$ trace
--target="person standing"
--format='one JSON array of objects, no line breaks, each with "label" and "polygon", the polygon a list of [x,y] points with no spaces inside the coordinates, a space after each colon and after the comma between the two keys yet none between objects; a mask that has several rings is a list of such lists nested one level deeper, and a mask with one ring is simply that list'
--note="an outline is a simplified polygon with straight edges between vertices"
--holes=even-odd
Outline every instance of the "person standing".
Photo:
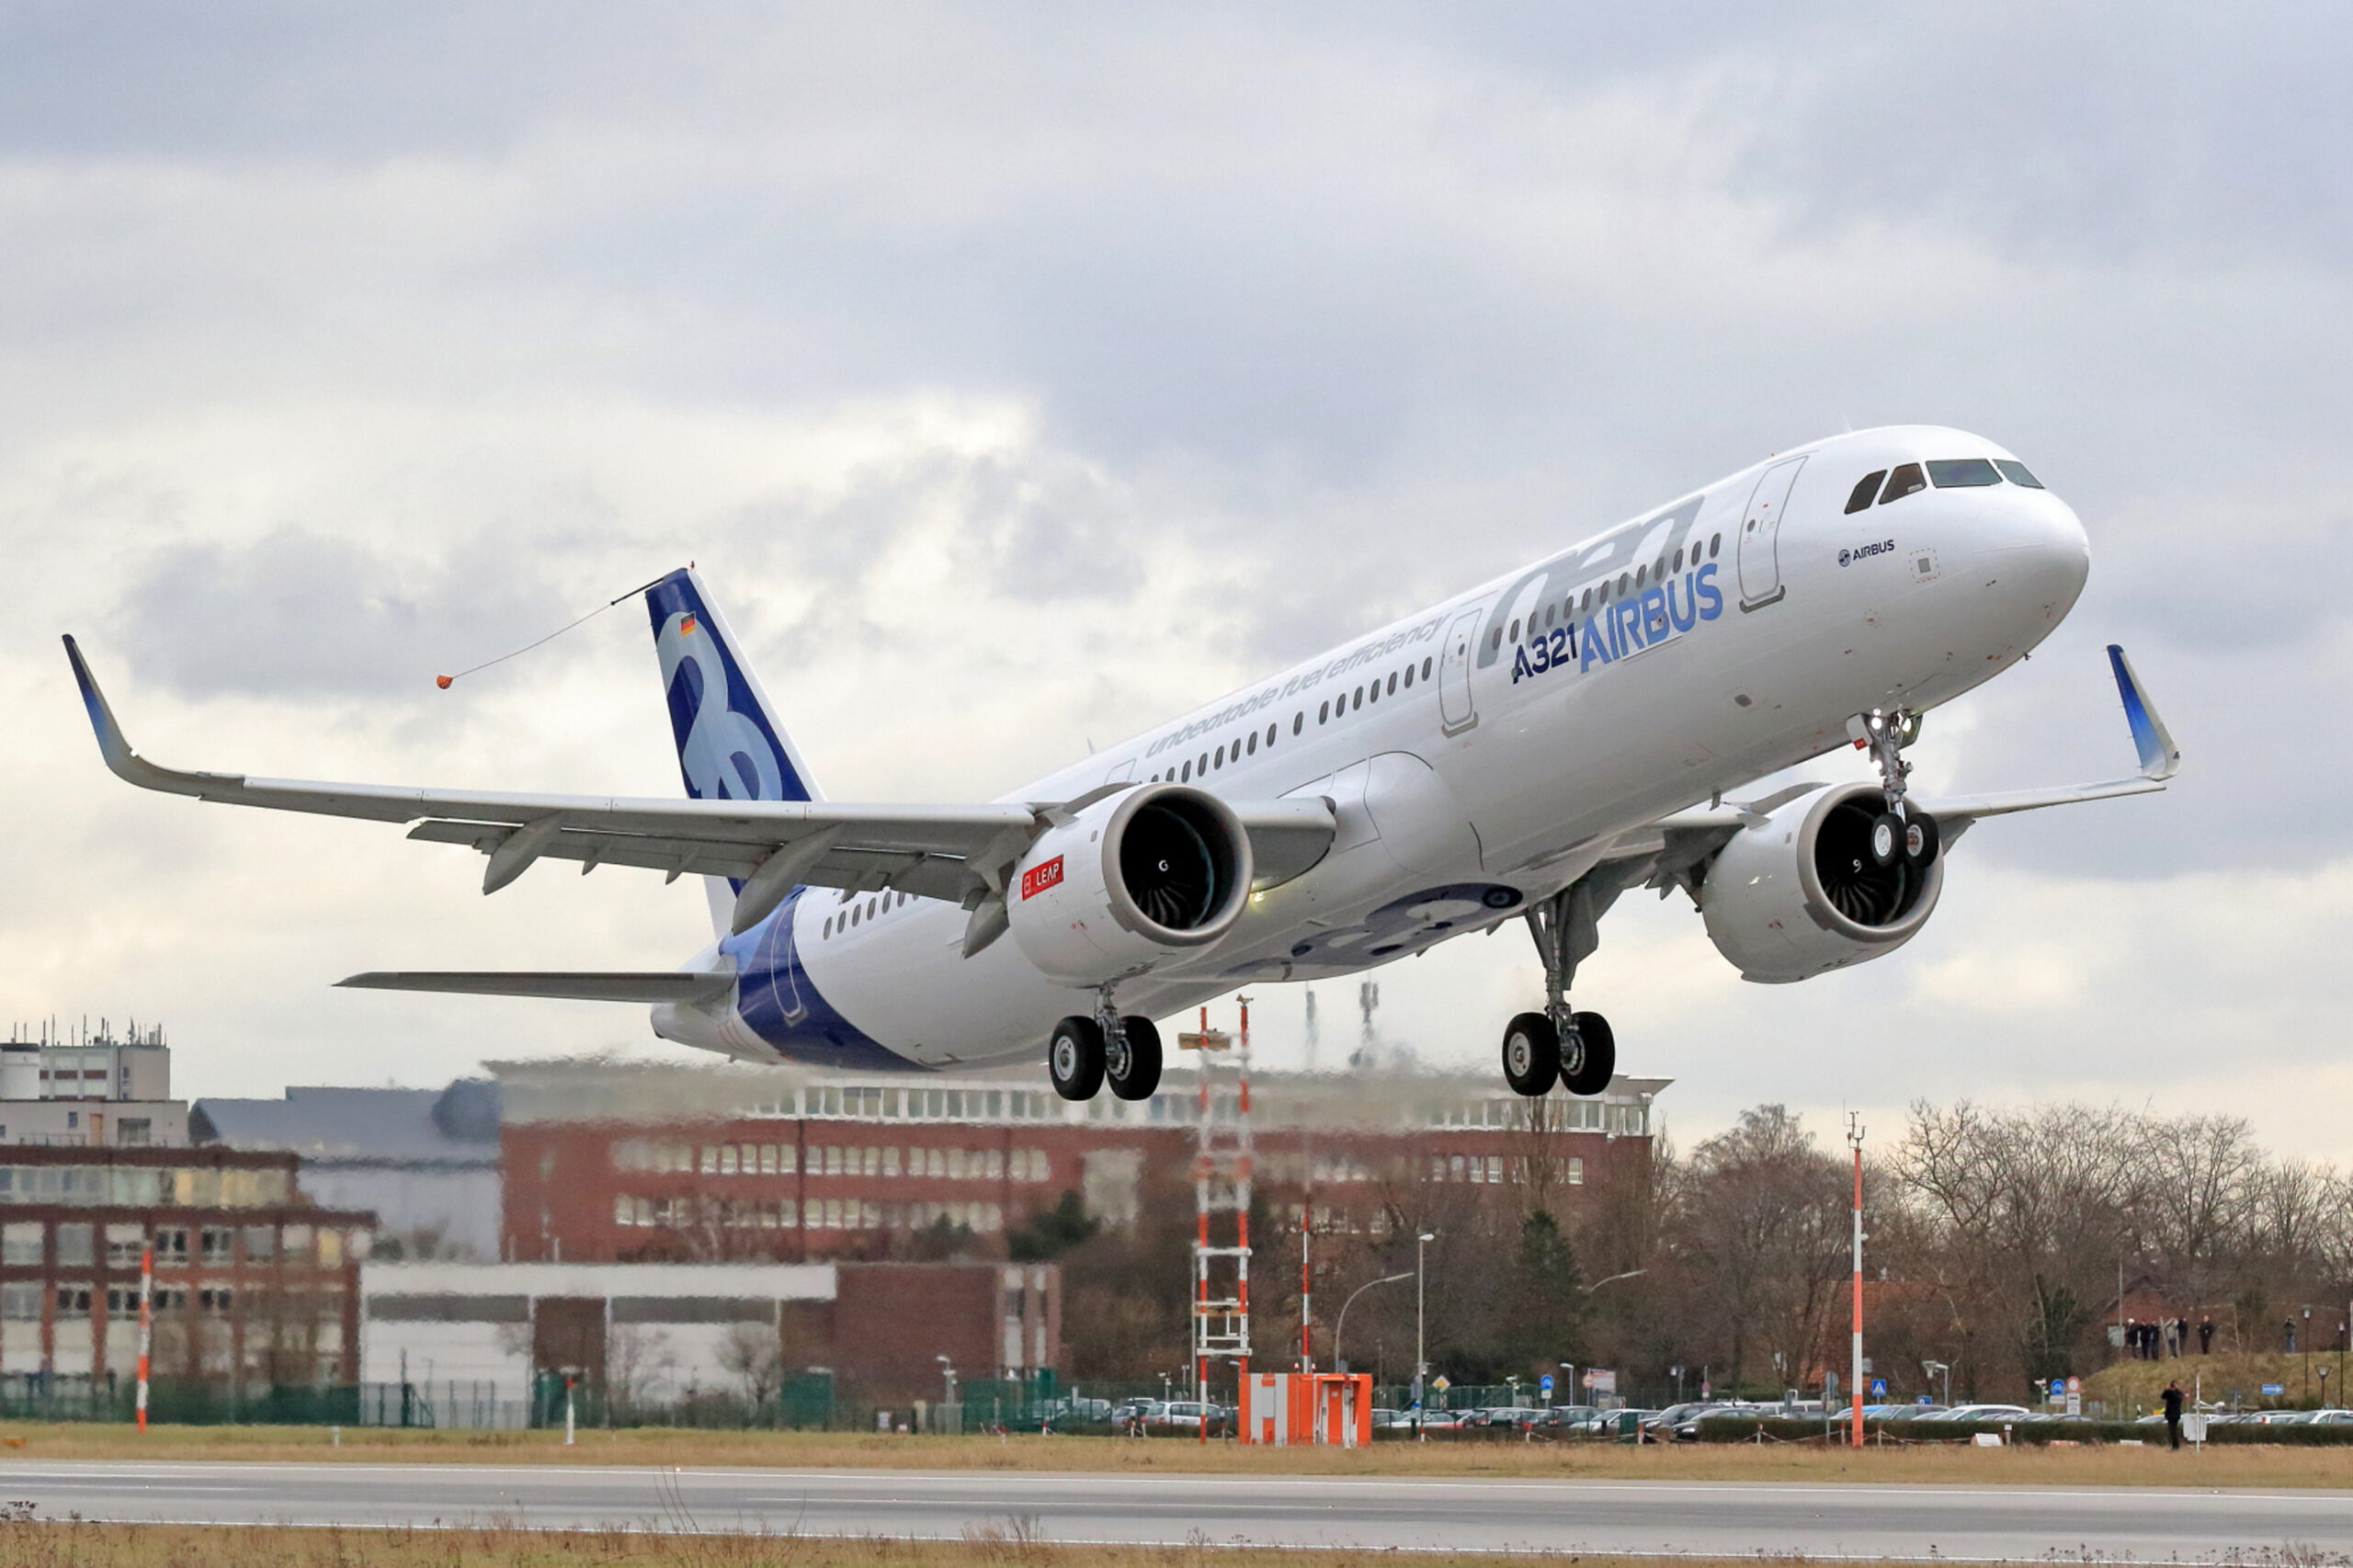
[{"label": "person standing", "polygon": [[2177,1381],[2168,1382],[2162,1396],[2164,1412],[2171,1449],[2177,1450],[2182,1446],[2182,1426],[2183,1394]]},{"label": "person standing", "polygon": [[2202,1316],[2198,1330],[2200,1354],[2203,1356],[2211,1353],[2211,1345],[2214,1330],[2211,1316]]}]

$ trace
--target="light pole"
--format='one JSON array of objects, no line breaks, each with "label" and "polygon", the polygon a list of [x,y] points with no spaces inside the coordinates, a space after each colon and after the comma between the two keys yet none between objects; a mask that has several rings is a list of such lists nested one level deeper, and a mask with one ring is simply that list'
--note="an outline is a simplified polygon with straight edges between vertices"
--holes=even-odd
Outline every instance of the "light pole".
[{"label": "light pole", "polygon": [[1949,1389],[1949,1377],[1950,1368],[1949,1364],[1931,1359],[1924,1359],[1921,1364],[1925,1374],[1931,1377],[1942,1376],[1942,1402],[1948,1408],[1950,1404]]},{"label": "light pole", "polygon": [[1414,1388],[1416,1435],[1421,1430],[1427,1373],[1426,1345],[1426,1247],[1437,1236],[1433,1231],[1417,1235],[1416,1262],[1416,1367]]},{"label": "light pole", "polygon": [[[950,1358],[946,1354],[938,1354],[934,1358],[942,1369],[944,1388],[942,1425],[946,1420],[944,1410],[956,1405],[956,1373]],[[961,1433],[961,1412],[958,1427]]]},{"label": "light pole", "polygon": [[1358,1296],[1376,1286],[1403,1280],[1413,1276],[1407,1272],[1402,1272],[1370,1281],[1359,1287],[1346,1300],[1336,1321],[1333,1336],[1333,1360],[1336,1370],[1345,1372],[1348,1370],[1347,1364],[1341,1355],[1342,1335],[1348,1308]]},{"label": "light pole", "polygon": [[1573,1405],[1581,1403],[1577,1396],[1575,1386],[1575,1368],[1574,1363],[1563,1362],[1557,1364],[1565,1375],[1562,1386],[1566,1395],[1564,1403]]},{"label": "light pole", "polygon": [[1865,1131],[1857,1113],[1849,1111],[1847,1137],[1853,1154],[1851,1396],[1852,1402],[1850,1445],[1860,1449],[1864,1440],[1864,1381],[1862,1278],[1862,1174],[1860,1157]]}]

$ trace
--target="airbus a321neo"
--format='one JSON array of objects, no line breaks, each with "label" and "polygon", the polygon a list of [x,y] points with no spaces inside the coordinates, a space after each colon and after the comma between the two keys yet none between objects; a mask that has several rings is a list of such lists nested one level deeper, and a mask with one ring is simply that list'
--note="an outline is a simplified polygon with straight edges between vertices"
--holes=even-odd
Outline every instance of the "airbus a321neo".
[{"label": "airbus a321neo", "polygon": [[[715,940],[674,972],[362,973],[345,986],[642,1002],[660,1037],[758,1062],[788,1059],[860,1068],[968,1069],[1044,1058],[1063,1097],[1151,1096],[1163,1058],[1153,1023],[1244,983],[1349,975],[1518,919],[1542,956],[1543,1000],[1502,1029],[1503,1074],[1520,1094],[1602,1092],[1617,1062],[1611,1028],[1568,998],[1605,911],[1631,887],[1688,893],[1717,949],[1751,981],[1790,983],[1889,954],[1917,934],[1938,903],[1948,849],[1983,816],[2160,790],[2180,757],[2118,647],[2108,650],[2141,765],[2134,778],[2006,794],[1922,800],[1905,788],[1919,717],[2012,667],[2062,621],[2086,582],[2088,541],[2077,517],[2009,452],[1957,429],[1898,426],[1841,436],[1769,460],[1210,702],[987,804],[835,803],[822,795],[696,573],[681,569],[644,590],[688,800],[640,800],[299,782],[165,769],[133,752],[70,636],[66,646],[107,764],[132,784],[210,801],[411,824],[409,837],[481,851],[493,892],[545,858],[705,878]],[[1871,755],[1877,783],[1797,784],[1736,801],[1743,785],[1850,743]]]}]

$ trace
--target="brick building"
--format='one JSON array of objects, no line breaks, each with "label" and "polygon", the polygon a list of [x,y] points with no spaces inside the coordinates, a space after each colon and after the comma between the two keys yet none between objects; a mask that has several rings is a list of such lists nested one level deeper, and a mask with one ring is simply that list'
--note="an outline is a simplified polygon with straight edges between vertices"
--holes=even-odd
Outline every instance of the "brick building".
[{"label": "brick building", "polygon": [[305,1388],[354,1381],[358,1373],[358,1270],[374,1219],[370,1213],[312,1208],[298,1190],[296,1156],[222,1150],[35,1146],[6,1148],[0,1162],[0,1375],[12,1392],[114,1386],[135,1376],[142,1250],[154,1252],[153,1375],[219,1385]]},{"label": "brick building", "polygon": [[[1186,1179],[1203,1108],[1198,1082],[1179,1066],[1149,1102],[1061,1102],[1035,1076],[895,1077],[781,1068],[706,1068],[557,1062],[499,1064],[504,1176],[502,1252],[510,1260],[559,1262],[881,1259],[909,1256],[917,1233],[944,1229],[1001,1256],[1006,1232],[1075,1191],[1090,1215],[1113,1226],[1132,1224],[1148,1194],[1165,1196]],[[1669,1080],[1620,1077],[1603,1096],[1523,1101],[1486,1076],[1404,1071],[1370,1074],[1256,1074],[1251,1085],[1258,1182],[1277,1217],[1292,1224],[1312,1206],[1317,1230],[1379,1235],[1386,1222],[1381,1194],[1401,1183],[1543,1184],[1568,1208],[1609,1168],[1649,1160],[1653,1102]],[[1235,1099],[1230,1086],[1214,1093],[1206,1114],[1231,1118]]]}]

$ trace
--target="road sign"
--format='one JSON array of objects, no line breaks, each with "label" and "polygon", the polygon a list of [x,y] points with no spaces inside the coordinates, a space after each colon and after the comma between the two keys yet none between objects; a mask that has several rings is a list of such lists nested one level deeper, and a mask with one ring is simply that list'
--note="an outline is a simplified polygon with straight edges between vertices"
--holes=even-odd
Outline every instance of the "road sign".
[{"label": "road sign", "polygon": [[1443,1392],[1451,1387],[1449,1380],[1442,1374],[1431,1379],[1430,1386],[1437,1391]]},{"label": "road sign", "polygon": [[1870,1383],[1870,1393],[1874,1400],[1883,1399],[1887,1392],[1887,1383],[1884,1378],[1872,1378]]},{"label": "road sign", "polygon": [[1540,1389],[1542,1393],[1549,1395],[1554,1391],[1555,1381],[1553,1375],[1548,1372],[1542,1375],[1540,1380]]},{"label": "road sign", "polygon": [[2050,1380],[2048,1391],[2050,1397],[2054,1401],[2063,1397],[2066,1391],[2066,1380],[2055,1377]]},{"label": "road sign", "polygon": [[1597,1394],[1615,1394],[1617,1391],[1615,1369],[1587,1369],[1582,1375],[1583,1385],[1590,1392]]},{"label": "road sign", "polygon": [[2284,1393],[2284,1385],[2277,1383],[2265,1383],[2260,1386],[2260,1392],[2267,1396],[2278,1396]]}]

